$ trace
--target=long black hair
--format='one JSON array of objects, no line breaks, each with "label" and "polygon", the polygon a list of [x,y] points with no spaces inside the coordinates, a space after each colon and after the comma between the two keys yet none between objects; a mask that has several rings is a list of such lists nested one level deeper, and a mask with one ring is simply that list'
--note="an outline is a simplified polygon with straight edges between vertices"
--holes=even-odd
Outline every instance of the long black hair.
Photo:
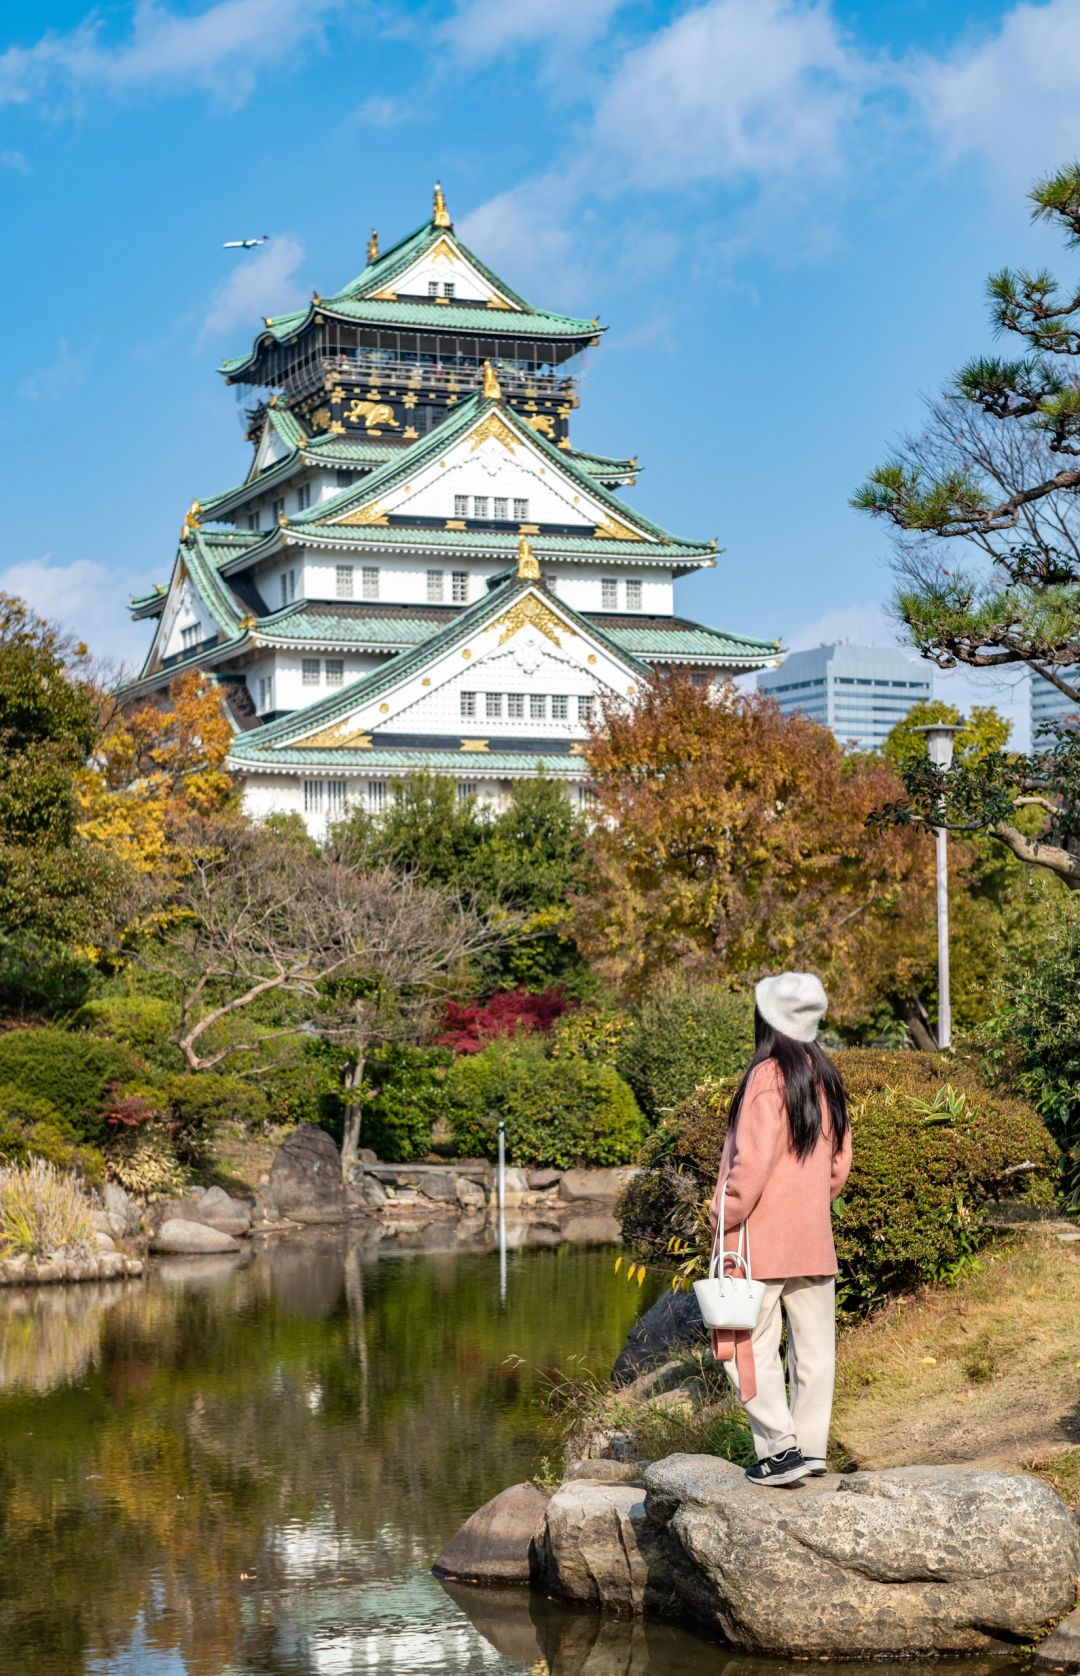
[{"label": "long black hair", "polygon": [[824,1093],[829,1114],[833,1152],[838,1152],[850,1127],[847,1102],[842,1080],[835,1066],[816,1042],[800,1042],[775,1030],[755,1007],[755,1054],[732,1099],[728,1115],[729,1132],[736,1125],[750,1078],[756,1067],[770,1060],[775,1061],[782,1079],[791,1145],[797,1158],[804,1159],[814,1150],[823,1128],[820,1095]]}]

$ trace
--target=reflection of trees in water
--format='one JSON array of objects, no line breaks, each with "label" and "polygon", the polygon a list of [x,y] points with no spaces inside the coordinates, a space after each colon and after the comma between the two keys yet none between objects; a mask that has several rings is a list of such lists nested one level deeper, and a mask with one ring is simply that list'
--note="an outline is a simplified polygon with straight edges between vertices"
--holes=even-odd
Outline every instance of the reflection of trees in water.
[{"label": "reflection of trees in water", "polygon": [[[266,1671],[304,1666],[280,1661],[300,1622],[342,1610],[364,1584],[355,1612],[369,1610],[371,1584],[401,1592],[403,1571],[425,1567],[458,1521],[496,1490],[533,1469],[542,1450],[539,1369],[565,1368],[577,1352],[608,1363],[641,1301],[613,1276],[607,1252],[543,1251],[512,1262],[507,1306],[498,1305],[498,1260],[484,1256],[367,1258],[336,1234],[322,1231],[215,1278],[202,1263],[185,1286],[183,1269],[92,1308],[91,1290],[40,1295],[46,1326],[31,1378],[9,1382],[0,1398],[0,1633],[23,1676],[76,1676],[90,1656],[106,1659],[129,1643],[137,1618],[149,1648],[179,1650],[192,1676],[214,1676],[230,1663]],[[18,1311],[9,1322],[0,1299],[0,1325],[20,1344]]]},{"label": "reflection of trees in water", "polygon": [[45,1392],[79,1379],[98,1358],[105,1312],[119,1301],[124,1288],[121,1282],[111,1285],[84,1283],[77,1286],[39,1287],[0,1296],[0,1392],[32,1391]]}]

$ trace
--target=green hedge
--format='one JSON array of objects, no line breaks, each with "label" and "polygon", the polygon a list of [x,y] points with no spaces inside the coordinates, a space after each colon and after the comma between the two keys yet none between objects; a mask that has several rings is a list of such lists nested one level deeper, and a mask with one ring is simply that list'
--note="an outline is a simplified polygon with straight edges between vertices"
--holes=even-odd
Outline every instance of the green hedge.
[{"label": "green hedge", "polygon": [[478,1054],[458,1057],[447,1072],[446,1109],[458,1155],[494,1157],[497,1149],[496,1125],[500,1116],[506,1124],[507,1157],[514,1165],[548,1165],[564,1168],[586,1165],[609,1166],[631,1162],[645,1133],[642,1115],[630,1088],[612,1067],[582,1058],[547,1058],[540,1042],[517,1038],[493,1043]]},{"label": "green hedge", "polygon": [[79,1145],[57,1108],[45,1099],[8,1085],[0,1085],[0,1161],[24,1163],[37,1156],[63,1169],[75,1169],[89,1180],[98,1181],[104,1173],[104,1159],[96,1148]]},{"label": "green hedge", "polygon": [[447,1104],[447,1077],[454,1055],[446,1048],[423,1048],[404,1045],[386,1047],[370,1055],[365,1082],[368,1091],[364,1102],[361,1143],[387,1162],[406,1162],[423,1156],[431,1150],[433,1126]]},{"label": "green hedge", "polygon": [[[931,1055],[852,1050],[835,1056],[848,1090],[853,1128],[853,1168],[846,1188],[833,1213],[843,1306],[855,1312],[924,1283],[953,1281],[988,1237],[986,1206],[995,1199],[1015,1195],[1045,1200],[1051,1197],[1056,1148],[1034,1109],[989,1089],[970,1068],[945,1067]],[[705,1084],[647,1140],[641,1156],[643,1171],[626,1189],[618,1208],[624,1238],[649,1259],[669,1264],[668,1242],[674,1236],[689,1242],[691,1256],[702,1256],[706,1234],[704,1208],[716,1182],[733,1082]]]},{"label": "green hedge", "polygon": [[615,1062],[649,1120],[654,1122],[688,1098],[705,1077],[721,1078],[741,1071],[753,1052],[753,998],[716,985],[693,985],[682,979],[674,981],[643,1004],[632,1026],[620,1037]]},{"label": "green hedge", "polygon": [[80,1008],[72,1020],[73,1026],[95,1036],[120,1042],[134,1051],[155,1072],[167,1073],[183,1071],[183,1057],[171,1039],[172,1013],[168,1003],[160,998],[142,995],[112,995],[93,999]]},{"label": "green hedge", "polygon": [[50,1026],[12,1030],[0,1035],[0,1083],[51,1103],[76,1139],[98,1146],[107,1136],[101,1115],[110,1083],[129,1081],[137,1068],[134,1054],[122,1044]]}]

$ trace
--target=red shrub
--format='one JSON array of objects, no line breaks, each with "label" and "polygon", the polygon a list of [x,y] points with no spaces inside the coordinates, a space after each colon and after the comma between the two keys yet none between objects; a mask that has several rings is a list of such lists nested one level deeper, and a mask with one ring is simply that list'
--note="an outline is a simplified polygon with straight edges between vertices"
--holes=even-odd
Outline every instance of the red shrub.
[{"label": "red shrub", "polygon": [[535,994],[518,989],[494,994],[484,1002],[448,1002],[443,1033],[437,1039],[437,1045],[450,1047],[456,1053],[477,1053],[491,1040],[512,1035],[519,1031],[529,1034],[550,1032],[557,1019],[573,1005],[558,989]]}]

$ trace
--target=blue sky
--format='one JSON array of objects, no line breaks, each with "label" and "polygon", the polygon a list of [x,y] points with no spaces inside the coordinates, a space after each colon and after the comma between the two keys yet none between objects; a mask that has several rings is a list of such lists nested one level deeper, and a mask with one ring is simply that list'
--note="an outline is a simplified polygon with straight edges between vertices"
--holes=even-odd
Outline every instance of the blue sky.
[{"label": "blue sky", "polygon": [[[1009,6],[953,0],[713,0],[681,6],[614,0],[193,0],[188,4],[114,2],[89,13],[79,4],[26,7],[0,48],[0,181],[6,256],[0,272],[8,377],[0,424],[7,486],[0,583],[77,629],[104,655],[137,656],[147,635],[124,618],[127,596],[167,576],[184,507],[241,478],[248,462],[234,399],[213,368],[249,342],[261,317],[338,286],[360,268],[372,225],[387,244],[426,218],[437,174],[463,237],[537,304],[597,315],[611,328],[590,363],[574,436],[579,445],[642,459],[635,504],[679,533],[720,539],[718,570],[681,584],[680,609],[717,625],[802,646],[827,638],[888,638],[880,606],[890,593],[885,531],[848,510],[847,496],[957,362],[990,343],[981,297],[985,273],[1007,261],[1074,265],[1050,231],[1029,226],[1024,195],[1031,179],[1080,153],[1080,0]],[[256,254],[222,251],[221,240],[268,232],[272,241]],[[1000,684],[979,695],[1021,712]]]}]

